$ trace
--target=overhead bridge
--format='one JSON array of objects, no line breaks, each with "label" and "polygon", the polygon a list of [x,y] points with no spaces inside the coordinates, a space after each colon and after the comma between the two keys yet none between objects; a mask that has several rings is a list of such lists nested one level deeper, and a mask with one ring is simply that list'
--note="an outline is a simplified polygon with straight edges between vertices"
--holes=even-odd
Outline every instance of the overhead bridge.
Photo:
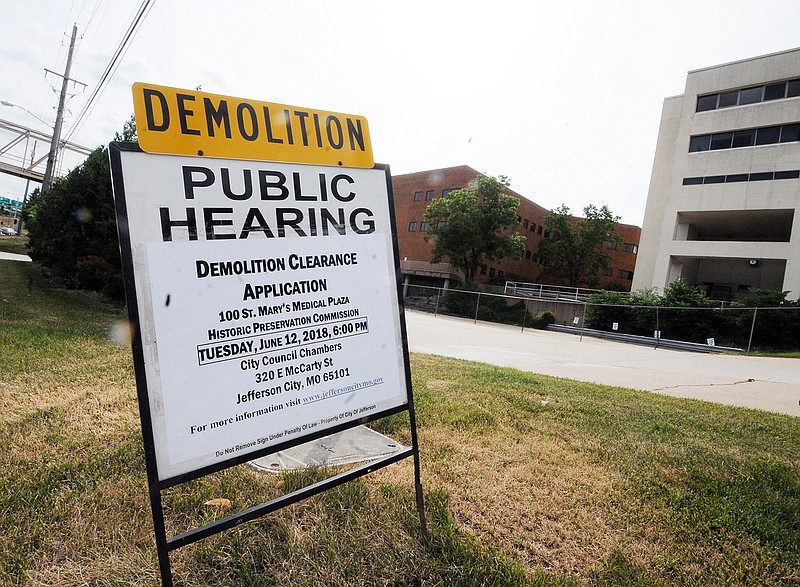
[{"label": "overhead bridge", "polygon": [[25,168],[0,161],[0,173],[3,173],[30,180],[40,183],[42,183],[44,174],[29,168]]},{"label": "overhead bridge", "polygon": [[[0,172],[40,183],[43,181],[44,167],[49,154],[49,146],[52,140],[52,135],[5,120],[0,119],[0,141],[7,140],[0,148]],[[28,145],[31,140],[44,143],[47,147],[38,159],[28,160]],[[91,149],[66,141],[60,141],[59,150],[66,150],[87,156],[91,153]]]}]

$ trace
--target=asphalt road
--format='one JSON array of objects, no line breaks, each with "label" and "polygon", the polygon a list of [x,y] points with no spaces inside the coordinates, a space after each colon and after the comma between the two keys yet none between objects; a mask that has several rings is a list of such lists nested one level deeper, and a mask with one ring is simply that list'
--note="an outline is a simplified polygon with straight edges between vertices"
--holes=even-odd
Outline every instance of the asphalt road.
[{"label": "asphalt road", "polygon": [[412,310],[405,311],[410,351],[476,361],[575,380],[625,387],[683,397],[800,416],[800,360],[700,353],[662,349],[579,336],[568,334],[515,327],[440,316]]}]

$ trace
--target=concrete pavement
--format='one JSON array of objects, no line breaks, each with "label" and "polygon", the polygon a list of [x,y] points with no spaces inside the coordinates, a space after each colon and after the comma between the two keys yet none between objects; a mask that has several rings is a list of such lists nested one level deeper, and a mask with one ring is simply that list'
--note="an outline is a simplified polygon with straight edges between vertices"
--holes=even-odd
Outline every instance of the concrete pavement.
[{"label": "concrete pavement", "polygon": [[676,397],[700,399],[725,404],[800,416],[800,360],[700,353],[660,349],[574,335],[516,327],[434,315],[412,310],[405,311],[410,351],[476,361],[559,377],[661,393]]},{"label": "concrete pavement", "polygon": [[14,260],[18,261],[31,262],[31,258],[29,256],[25,255],[12,253],[0,252],[0,260]]}]

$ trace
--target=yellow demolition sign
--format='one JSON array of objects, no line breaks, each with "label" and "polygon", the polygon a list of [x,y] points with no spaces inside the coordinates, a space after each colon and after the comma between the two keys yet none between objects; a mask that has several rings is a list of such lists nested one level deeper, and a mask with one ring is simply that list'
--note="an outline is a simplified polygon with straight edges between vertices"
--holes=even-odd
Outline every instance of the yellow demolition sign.
[{"label": "yellow demolition sign", "polygon": [[134,108],[139,145],[146,152],[155,153],[272,161],[366,168],[373,168],[374,162],[368,124],[364,117],[174,88],[137,82],[133,86]]}]

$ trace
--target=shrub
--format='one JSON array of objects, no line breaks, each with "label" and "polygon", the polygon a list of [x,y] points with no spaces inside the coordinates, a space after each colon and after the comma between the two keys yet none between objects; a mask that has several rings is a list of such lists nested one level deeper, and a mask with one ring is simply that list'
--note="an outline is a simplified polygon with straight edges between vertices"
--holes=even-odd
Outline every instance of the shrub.
[{"label": "shrub", "polygon": [[[707,298],[703,292],[679,279],[666,287],[663,296],[658,296],[651,289],[626,295],[607,291],[590,295],[587,313],[587,325],[591,328],[609,331],[616,321],[622,333],[652,336],[655,329],[660,330],[663,338],[695,342],[705,342],[707,338],[714,338],[723,346],[747,346],[751,327],[753,327],[752,346],[770,350],[797,350],[800,340],[800,301],[786,301],[787,292],[755,290],[753,298],[733,303],[723,310],[716,302]],[[756,320],[754,325],[752,308],[761,308],[756,313]]]},{"label": "shrub", "polygon": [[550,325],[555,323],[556,321],[555,315],[549,311],[545,311],[533,320],[533,328],[545,330]]},{"label": "shrub", "polygon": [[528,313],[524,301],[520,301],[509,305],[506,297],[491,295],[481,295],[476,289],[461,289],[459,290],[448,290],[441,298],[442,305],[449,313],[459,316],[475,318],[477,313],[477,318],[481,320],[511,324],[522,324],[524,319],[525,324],[531,324],[532,316]]},{"label": "shrub", "polygon": [[91,153],[84,163],[56,182],[46,192],[35,192],[31,199],[27,220],[29,239],[29,256],[69,287],[101,291],[121,299],[121,263],[116,225],[116,217],[111,185],[108,158],[105,148],[101,147]]}]

